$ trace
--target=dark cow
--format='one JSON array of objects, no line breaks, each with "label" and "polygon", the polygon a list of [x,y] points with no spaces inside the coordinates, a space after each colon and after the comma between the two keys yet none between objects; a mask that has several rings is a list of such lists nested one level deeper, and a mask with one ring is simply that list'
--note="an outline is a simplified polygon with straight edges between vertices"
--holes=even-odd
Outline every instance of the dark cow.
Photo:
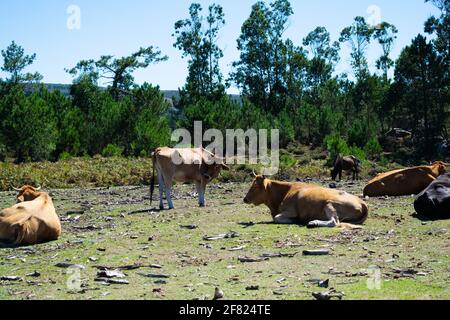
[{"label": "dark cow", "polygon": [[336,179],[339,174],[339,180],[342,180],[342,171],[351,171],[353,174],[353,180],[358,180],[359,178],[358,173],[359,175],[359,167],[360,161],[354,156],[347,156],[345,157],[341,155],[339,155],[336,160],[335,163],[333,170],[331,172],[331,176],[332,180],[336,180]]},{"label": "dark cow", "polygon": [[439,177],[434,181],[421,193],[417,196],[414,205],[416,212],[420,215],[429,217],[433,219],[450,219],[450,174],[444,174]]}]

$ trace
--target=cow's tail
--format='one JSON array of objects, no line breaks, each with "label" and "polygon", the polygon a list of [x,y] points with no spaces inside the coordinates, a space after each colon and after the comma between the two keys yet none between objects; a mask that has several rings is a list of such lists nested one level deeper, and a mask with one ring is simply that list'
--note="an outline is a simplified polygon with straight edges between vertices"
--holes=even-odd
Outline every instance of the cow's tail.
[{"label": "cow's tail", "polygon": [[150,204],[151,206],[153,201],[153,197],[155,186],[155,180],[156,162],[156,157],[158,150],[157,148],[152,154],[152,176],[150,186]]},{"label": "cow's tail", "polygon": [[364,201],[362,204],[362,213],[361,217],[358,220],[354,221],[350,221],[353,223],[340,223],[336,226],[340,228],[355,229],[363,229],[362,224],[366,221],[368,217],[369,209],[366,203]]}]

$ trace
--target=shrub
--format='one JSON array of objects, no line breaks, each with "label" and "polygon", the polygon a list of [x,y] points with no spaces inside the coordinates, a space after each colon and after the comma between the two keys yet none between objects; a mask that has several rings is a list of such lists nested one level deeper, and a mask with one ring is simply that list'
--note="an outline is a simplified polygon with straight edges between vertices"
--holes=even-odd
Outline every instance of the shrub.
[{"label": "shrub", "polygon": [[339,154],[346,156],[347,155],[352,155],[356,157],[361,161],[366,161],[366,154],[364,150],[356,146],[349,147],[346,141],[339,135],[328,135],[325,139],[324,147],[328,150],[329,154],[327,165],[329,166],[333,166],[336,159]]},{"label": "shrub", "polygon": [[73,156],[68,152],[65,151],[63,152],[59,155],[59,160],[62,161],[69,160],[73,158]]},{"label": "shrub", "polygon": [[327,165],[332,166],[334,165],[334,162],[336,158],[339,154],[346,154],[349,152],[349,148],[346,141],[339,135],[329,135],[325,137],[324,142],[324,147],[328,150],[329,154],[329,159],[328,157]]},{"label": "shrub", "polygon": [[102,156],[107,158],[114,157],[118,157],[122,156],[123,152],[123,148],[113,144],[108,144],[107,147],[104,148],[102,152]]},{"label": "shrub", "polygon": [[382,155],[383,149],[378,140],[376,137],[372,137],[367,143],[364,148],[364,150],[366,154],[369,158],[373,160],[382,158]]}]

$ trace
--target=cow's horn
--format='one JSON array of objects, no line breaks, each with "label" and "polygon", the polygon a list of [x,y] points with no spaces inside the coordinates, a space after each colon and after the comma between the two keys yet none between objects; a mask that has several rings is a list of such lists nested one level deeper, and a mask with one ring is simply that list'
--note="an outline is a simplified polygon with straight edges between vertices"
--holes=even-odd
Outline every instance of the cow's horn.
[{"label": "cow's horn", "polygon": [[38,186],[40,187],[35,188],[35,191],[40,191],[42,188],[42,186]]},{"label": "cow's horn", "polygon": [[21,190],[23,189],[14,187],[12,188],[16,191],[23,191]]},{"label": "cow's horn", "polygon": [[253,169],[252,174],[254,177],[257,177],[257,175]]}]

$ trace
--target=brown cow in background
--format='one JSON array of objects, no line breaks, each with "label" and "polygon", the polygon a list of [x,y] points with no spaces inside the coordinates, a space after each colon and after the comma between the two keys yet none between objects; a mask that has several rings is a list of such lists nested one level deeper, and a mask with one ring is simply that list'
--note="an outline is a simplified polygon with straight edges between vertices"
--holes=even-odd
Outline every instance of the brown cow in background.
[{"label": "brown cow in background", "polygon": [[374,179],[370,181],[364,190],[364,196],[376,197],[389,196],[409,196],[418,194],[428,187],[435,179],[441,175],[446,173],[447,164],[441,161],[438,161],[429,166],[420,166],[396,170],[377,175]]},{"label": "brown cow in background", "polygon": [[61,226],[59,218],[56,213],[51,197],[47,193],[39,192],[41,188],[36,188],[29,186],[25,186],[20,189],[14,189],[20,192],[17,197],[17,204],[10,208],[0,211],[0,241],[8,244],[20,246],[32,245],[57,240],[61,234]]},{"label": "brown cow in background", "polygon": [[339,176],[339,181],[342,180],[342,171],[351,171],[353,174],[353,180],[358,180],[359,178],[358,174],[359,176],[360,166],[359,168],[360,161],[354,156],[347,156],[345,157],[341,155],[339,155],[336,159],[334,167],[332,171],[331,172],[331,176],[332,180],[336,180],[337,176]]}]

